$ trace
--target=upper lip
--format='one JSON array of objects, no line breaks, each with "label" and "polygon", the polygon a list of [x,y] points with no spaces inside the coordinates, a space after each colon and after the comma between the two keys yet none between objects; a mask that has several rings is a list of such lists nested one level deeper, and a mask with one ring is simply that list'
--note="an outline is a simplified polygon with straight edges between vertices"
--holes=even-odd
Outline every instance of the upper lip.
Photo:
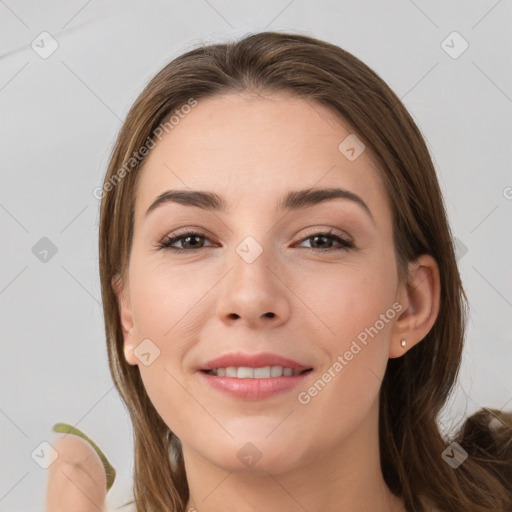
[{"label": "upper lip", "polygon": [[251,354],[238,352],[238,353],[225,354],[209,361],[200,367],[199,370],[210,370],[219,368],[236,367],[243,367],[260,368],[270,366],[279,366],[287,368],[306,370],[311,368],[311,366],[305,365],[291,359],[272,353],[266,352]]}]

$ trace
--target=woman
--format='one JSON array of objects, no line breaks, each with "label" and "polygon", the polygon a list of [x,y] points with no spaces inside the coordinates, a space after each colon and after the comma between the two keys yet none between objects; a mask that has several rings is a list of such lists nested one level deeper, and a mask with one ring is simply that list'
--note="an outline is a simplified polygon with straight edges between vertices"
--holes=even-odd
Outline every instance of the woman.
[{"label": "woman", "polygon": [[[335,45],[302,35],[266,32],[251,35],[237,42],[199,47],[173,60],[153,78],[132,106],[114,147],[101,195],[100,270],[109,362],[114,382],[132,417],[135,441],[134,496],[137,511],[329,510],[502,512],[512,510],[511,424],[504,412],[483,410],[467,420],[459,436],[450,443],[441,436],[436,419],[455,381],[461,359],[466,305],[442,197],[431,159],[421,133],[398,98],[378,76],[358,59]],[[90,469],[104,499],[105,479],[97,455],[89,448]]]}]

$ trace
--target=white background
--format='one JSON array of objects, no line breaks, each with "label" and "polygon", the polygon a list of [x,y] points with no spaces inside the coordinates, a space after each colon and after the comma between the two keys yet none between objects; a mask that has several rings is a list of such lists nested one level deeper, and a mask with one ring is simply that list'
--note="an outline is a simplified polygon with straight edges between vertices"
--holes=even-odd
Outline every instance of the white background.
[{"label": "white background", "polygon": [[[210,0],[171,1],[97,0],[50,1],[0,0],[1,37],[0,88],[2,179],[0,191],[1,252],[0,297],[1,312],[1,438],[0,511],[43,511],[46,474],[30,456],[41,442],[55,440],[51,428],[57,421],[76,425],[98,443],[119,473],[107,500],[115,508],[131,498],[132,444],[130,420],[113,386],[107,364],[97,262],[98,203],[92,191],[101,184],[114,140],[128,109],[149,79],[173,58],[201,43],[224,41],[262,30],[293,31],[331,41],[354,54],[377,72],[402,99],[423,132],[434,159],[454,235],[462,242],[459,264],[472,309],[459,384],[446,409],[441,428],[447,432],[459,425],[464,416],[483,406],[512,409],[512,346],[510,342],[512,298],[511,262],[512,176],[510,171],[512,124],[511,0],[453,1],[322,1],[292,0],[255,2]],[[456,30],[470,46],[456,59],[446,53],[440,43]],[[44,60],[30,45],[46,30],[58,43],[57,51]],[[44,264],[31,250],[42,237],[50,238],[58,252]],[[464,41],[452,38],[447,41],[456,51]]]}]

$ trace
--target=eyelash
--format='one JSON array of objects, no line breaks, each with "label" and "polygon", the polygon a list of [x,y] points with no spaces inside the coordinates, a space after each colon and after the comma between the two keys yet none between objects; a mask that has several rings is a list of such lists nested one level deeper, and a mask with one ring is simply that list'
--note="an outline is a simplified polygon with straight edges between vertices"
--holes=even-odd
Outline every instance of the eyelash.
[{"label": "eyelash", "polygon": [[[179,233],[175,236],[166,238],[154,245],[159,249],[166,250],[177,253],[190,253],[207,247],[200,247],[197,249],[187,249],[172,247],[172,244],[180,240],[190,236],[196,236],[209,240],[206,236],[198,232],[192,231],[184,231],[186,232]],[[320,236],[333,240],[341,244],[341,247],[324,249],[306,248],[305,249],[316,252],[328,252],[340,250],[345,250],[347,251],[355,248],[353,243],[329,232],[316,232],[300,240],[300,243],[315,237]]]}]

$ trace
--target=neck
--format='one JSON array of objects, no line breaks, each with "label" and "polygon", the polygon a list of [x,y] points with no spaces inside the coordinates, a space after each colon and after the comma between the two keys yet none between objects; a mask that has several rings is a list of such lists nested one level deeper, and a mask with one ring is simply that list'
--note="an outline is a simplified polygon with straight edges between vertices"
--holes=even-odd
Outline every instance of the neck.
[{"label": "neck", "polygon": [[311,457],[301,467],[294,467],[285,472],[273,473],[271,468],[254,469],[250,472],[238,472],[222,469],[184,446],[184,457],[190,495],[185,511],[210,512],[253,512],[257,510],[272,512],[281,512],[290,510],[329,511],[377,510],[381,512],[404,512],[403,500],[393,495],[385,483],[381,471],[378,438],[378,401],[365,419],[338,447],[327,446],[323,451],[313,449]]}]

